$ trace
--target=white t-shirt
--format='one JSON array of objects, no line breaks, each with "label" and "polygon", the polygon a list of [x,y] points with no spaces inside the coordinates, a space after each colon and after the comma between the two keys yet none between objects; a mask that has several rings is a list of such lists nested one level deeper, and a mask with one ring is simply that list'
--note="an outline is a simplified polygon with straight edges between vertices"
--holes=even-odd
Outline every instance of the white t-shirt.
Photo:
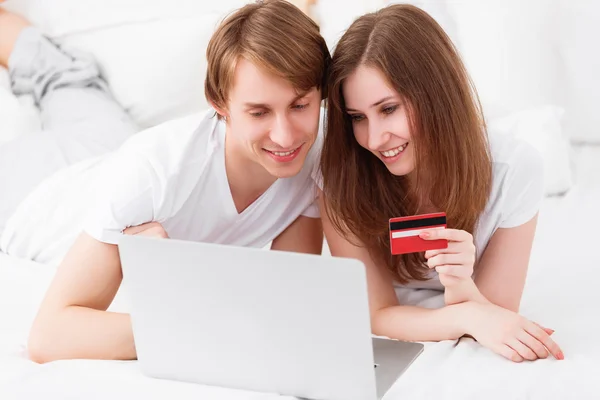
[{"label": "white t-shirt", "polygon": [[279,179],[260,197],[242,212],[238,214],[232,199],[226,174],[224,148],[225,124],[216,118],[214,109],[205,112],[174,120],[141,132],[129,139],[115,152],[99,158],[86,160],[60,171],[42,183],[21,204],[9,221],[0,238],[0,248],[8,254],[53,264],[59,263],[82,230],[103,242],[115,244],[125,228],[153,221],[161,222],[170,238],[176,239],[264,248],[301,215],[318,219],[317,190],[314,179],[318,166],[323,137],[321,129],[300,173],[293,177]]},{"label": "white t-shirt", "polygon": [[309,152],[301,172],[293,177],[276,180],[268,190],[242,212],[238,214],[232,199],[225,168],[225,124],[217,119],[212,109],[201,115],[194,115],[165,124],[138,134],[123,145],[107,166],[106,181],[98,192],[98,198],[85,221],[84,230],[96,239],[108,243],[116,243],[124,228],[152,221],[161,222],[170,238],[176,239],[254,247],[263,247],[273,240],[301,215],[318,218],[317,192],[313,176],[319,160],[322,137],[320,132],[316,142]]},{"label": "white t-shirt", "polygon": [[[543,161],[540,154],[532,145],[509,134],[488,131],[492,160],[492,186],[490,195],[486,208],[480,217],[474,233],[477,258],[481,257],[494,233],[499,228],[510,228],[519,226],[531,220],[538,212],[544,196],[544,170]],[[443,290],[443,286],[439,281],[437,274],[433,271],[430,275],[431,279],[424,281],[414,281],[404,285],[396,285],[396,287]]]}]

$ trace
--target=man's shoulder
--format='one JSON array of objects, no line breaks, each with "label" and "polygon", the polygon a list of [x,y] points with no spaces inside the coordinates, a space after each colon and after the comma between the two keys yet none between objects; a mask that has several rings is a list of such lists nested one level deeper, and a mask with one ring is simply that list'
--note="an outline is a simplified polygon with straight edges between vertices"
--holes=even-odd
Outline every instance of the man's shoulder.
[{"label": "man's shoulder", "polygon": [[155,126],[147,128],[137,133],[128,140],[121,148],[125,150],[134,150],[163,148],[169,148],[175,146],[184,144],[190,137],[199,135],[204,136],[209,135],[216,122],[216,118],[211,118],[212,113],[205,111],[191,114],[164,122]]},{"label": "man's shoulder", "polygon": [[166,168],[177,165],[182,166],[187,164],[187,159],[198,161],[204,158],[211,141],[211,137],[218,121],[210,111],[204,111],[168,121],[146,129],[136,134],[126,141],[117,152],[120,158],[135,158],[147,161],[160,169]]}]

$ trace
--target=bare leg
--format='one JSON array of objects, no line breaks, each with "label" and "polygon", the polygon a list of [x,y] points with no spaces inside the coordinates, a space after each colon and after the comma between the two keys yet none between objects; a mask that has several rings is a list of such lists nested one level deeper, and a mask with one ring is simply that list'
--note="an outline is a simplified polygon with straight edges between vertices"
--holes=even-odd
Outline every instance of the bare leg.
[{"label": "bare leg", "polygon": [[25,27],[30,26],[30,23],[22,17],[7,11],[0,7],[0,63],[4,68],[8,67],[8,61],[14,47],[16,41],[20,33]]},{"label": "bare leg", "polygon": [[[84,160],[104,155],[115,150],[128,138],[137,132],[138,128],[123,108],[114,100],[93,59],[89,55],[67,52],[42,35],[38,29],[29,25],[21,18],[3,11],[0,27],[0,37],[4,51],[10,58],[2,60],[8,67],[13,93],[18,96],[23,95],[32,96],[40,110],[43,131],[34,134],[24,135],[0,146],[0,232],[21,201],[44,180],[59,170]],[[16,40],[9,39],[18,32]]]}]

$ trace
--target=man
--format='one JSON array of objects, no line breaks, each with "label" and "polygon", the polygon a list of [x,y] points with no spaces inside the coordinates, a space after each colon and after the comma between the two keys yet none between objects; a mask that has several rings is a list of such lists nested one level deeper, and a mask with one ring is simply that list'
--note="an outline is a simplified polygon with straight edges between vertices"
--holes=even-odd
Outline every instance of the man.
[{"label": "man", "polygon": [[272,242],[272,249],[313,253],[321,253],[322,235],[314,184],[321,143],[319,125],[330,54],[313,21],[289,2],[278,0],[266,0],[240,8],[218,27],[207,48],[208,63],[205,92],[214,109],[155,127],[131,137],[115,152],[105,157],[92,168],[102,181],[88,183],[96,201],[87,208],[84,227],[58,268],[33,324],[29,340],[29,357],[38,362],[75,358],[112,359],[134,359],[136,354],[129,315],[106,312],[123,280],[116,242],[121,234],[137,234],[244,246],[263,247]]}]

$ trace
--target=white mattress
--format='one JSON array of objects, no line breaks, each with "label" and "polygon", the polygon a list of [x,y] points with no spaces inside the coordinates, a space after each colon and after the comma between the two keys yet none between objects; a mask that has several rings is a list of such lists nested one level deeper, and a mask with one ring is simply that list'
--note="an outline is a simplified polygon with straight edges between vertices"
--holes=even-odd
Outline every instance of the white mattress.
[{"label": "white mattress", "polygon": [[[595,250],[600,244],[598,208],[600,204],[600,148],[582,148],[577,151],[577,185],[566,197],[546,199],[542,211],[522,306],[522,314],[557,331],[553,336],[565,353],[565,361],[551,359],[515,364],[495,355],[472,341],[428,343],[424,352],[388,393],[385,400],[404,399],[581,399],[600,399],[600,345],[597,338],[600,327],[600,292],[596,287],[600,282],[600,253]],[[276,395],[247,392],[146,378],[140,374],[135,362],[90,361],[74,360],[38,365],[25,359],[26,332],[53,273],[53,268],[0,254],[0,399],[101,399],[161,399],[165,398],[192,399],[258,399],[281,398]]]}]

